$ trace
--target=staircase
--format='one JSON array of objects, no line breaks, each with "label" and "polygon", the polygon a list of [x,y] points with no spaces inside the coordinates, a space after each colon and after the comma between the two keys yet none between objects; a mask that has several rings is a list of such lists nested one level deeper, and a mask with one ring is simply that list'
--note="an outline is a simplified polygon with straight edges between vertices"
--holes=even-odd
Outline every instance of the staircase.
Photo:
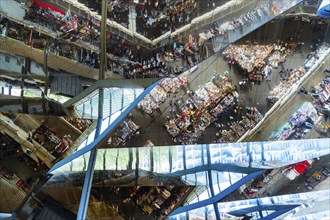
[{"label": "staircase", "polygon": [[0,203],[1,213],[11,213],[15,211],[20,205],[23,200],[24,200],[26,193],[21,189],[16,186],[4,177],[5,176],[0,175]]}]

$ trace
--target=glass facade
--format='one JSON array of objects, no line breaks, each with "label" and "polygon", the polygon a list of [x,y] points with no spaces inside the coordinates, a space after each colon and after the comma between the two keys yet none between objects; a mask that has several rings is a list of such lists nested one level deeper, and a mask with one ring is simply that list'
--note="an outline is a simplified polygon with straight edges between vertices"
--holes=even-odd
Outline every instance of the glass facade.
[{"label": "glass facade", "polygon": [[[329,212],[322,211],[318,213],[315,213],[304,216],[294,216],[297,212],[308,208],[312,209],[317,210],[317,205],[324,202],[328,200],[330,195],[330,190],[325,190],[323,191],[319,191],[306,193],[292,194],[287,195],[253,199],[237,201],[216,203],[220,212],[220,217],[228,219],[236,219],[237,217],[228,213],[232,212],[233,213],[238,210],[248,209],[250,208],[251,212],[247,211],[248,214],[252,213],[253,218],[258,219],[266,216],[276,211],[273,211],[279,208],[275,206],[283,205],[283,209],[285,206],[298,204],[298,207],[293,209],[286,214],[275,219],[309,219],[314,217],[325,218],[329,218]],[[195,216],[199,219],[204,219],[208,212],[214,214],[209,217],[215,216],[213,206],[208,205],[206,210],[205,207],[193,210],[187,213],[183,213],[176,215],[170,216],[169,220],[170,219],[176,220],[177,219],[183,219],[188,213],[189,217]],[[264,206],[261,217],[260,212],[252,211],[259,206]]]},{"label": "glass facade", "polygon": [[[330,139],[315,137],[304,140],[273,141],[265,142],[267,134],[250,142],[245,137],[255,132],[256,137],[261,134],[254,131],[262,125],[266,127],[262,132],[272,134],[274,127],[280,127],[278,117],[271,122],[275,126],[268,128],[262,115],[256,128],[242,128],[243,132],[241,136],[224,143],[216,143],[215,138],[221,133],[219,129],[212,128],[211,132],[205,132],[205,136],[212,137],[212,144],[202,144],[204,140],[200,140],[195,144],[180,144],[176,136],[165,135],[154,132],[150,129],[140,133],[139,126],[131,122],[129,113],[134,112],[146,118],[146,122],[156,121],[158,113],[167,112],[174,117],[174,104],[164,99],[169,98],[173,101],[181,95],[176,91],[181,85],[190,82],[181,98],[189,93],[189,85],[198,88],[197,95],[211,97],[211,92],[202,87],[206,81],[209,89],[218,87],[213,81],[216,75],[226,76],[228,70],[215,68],[211,71],[207,69],[214,58],[217,67],[221,67],[227,63],[218,60],[217,54],[199,64],[197,74],[192,69],[178,76],[163,79],[146,89],[140,88],[136,89],[112,87],[103,89],[102,112],[102,117],[99,117],[99,103],[101,96],[98,89],[73,105],[74,109],[80,117],[100,120],[97,127],[84,136],[75,153],[55,164],[49,173],[54,175],[47,183],[51,184],[60,182],[57,178],[75,173],[85,176],[90,159],[91,149],[97,149],[94,168],[95,174],[92,184],[89,189],[97,190],[104,181],[117,178],[117,175],[127,175],[130,182],[126,185],[138,183],[139,178],[143,178],[147,182],[154,177],[166,179],[172,178],[187,186],[199,186],[176,208],[182,213],[170,215],[169,219],[218,219],[218,217],[226,219],[235,218],[235,211],[245,209],[251,209],[251,213],[254,218],[260,218],[276,213],[275,204],[285,206],[326,201],[329,197],[329,191],[321,191],[268,197],[248,200],[225,202],[218,202],[225,196],[251,179],[249,175],[262,173],[266,169],[272,169],[309,159],[320,157],[330,153]],[[217,53],[232,43],[303,1],[252,1],[246,4],[241,1],[237,1],[236,8],[248,14],[240,13],[224,20],[221,13],[215,13],[211,16],[206,14],[205,22],[197,21],[191,25],[190,31],[195,30],[200,33],[200,39],[205,41],[212,53]],[[298,208],[291,210],[286,218],[306,219],[330,217],[325,211],[298,216]],[[283,107],[288,100],[284,98],[294,93],[305,82],[303,78],[283,95],[275,107]],[[228,36],[216,35],[204,30],[211,21],[216,26],[228,31]],[[255,89],[250,89],[246,96],[262,93],[263,107],[269,91],[263,86],[256,85]],[[329,53],[329,49],[320,54],[320,59],[312,63],[308,73],[316,71]],[[137,146],[139,138],[144,138],[148,135],[153,136],[156,145]],[[267,34],[256,33],[261,40],[267,41],[269,35],[274,34],[268,30],[272,26],[266,26]],[[93,197],[90,204],[96,207],[101,204],[106,208],[110,205]],[[246,109],[260,104],[247,98],[244,102]],[[235,29],[231,21],[234,18],[244,24],[240,29]],[[173,34],[172,40],[176,40],[189,32],[184,31]],[[9,94],[9,86],[1,82],[0,86],[4,88],[4,94]],[[291,103],[303,103],[303,98],[295,97]],[[12,91],[14,96],[19,95],[20,89],[15,87]],[[172,188],[164,182],[160,181],[157,186]],[[286,22],[277,22],[281,30],[286,26]],[[267,112],[270,108],[263,108],[265,119],[271,112]],[[155,127],[162,126],[168,118],[164,118],[164,123],[157,121]],[[158,106],[163,103],[169,104],[165,109]],[[283,32],[276,32],[274,39],[280,36]],[[254,21],[250,24],[246,23],[247,17]],[[256,211],[257,207],[263,206],[264,210]],[[312,38],[311,33],[306,33],[307,38]],[[243,100],[239,98],[238,102],[243,106]],[[119,140],[126,144],[114,144]],[[295,57],[292,63],[301,60]],[[108,189],[104,189],[103,195],[108,193]],[[233,10],[232,5],[225,10]],[[35,90],[25,89],[27,93]],[[127,129],[133,136],[127,135]],[[268,87],[275,87],[270,82]],[[308,55],[302,52],[302,57]],[[161,94],[166,94],[163,100]],[[244,95],[243,89],[239,92]],[[99,136],[95,133],[99,130]],[[81,192],[77,191],[76,196]]]},{"label": "glass facade", "polygon": [[[158,173],[174,173],[182,175],[190,170],[193,172],[204,164],[210,165],[219,165],[218,169],[221,169],[221,165],[228,164],[240,167],[248,167],[266,169],[276,168],[287,165],[307,159],[315,158],[329,154],[329,147],[330,139],[316,139],[285,141],[261,142],[230,143],[226,144],[192,145],[165,146],[161,147],[122,148],[110,149],[98,149],[107,153],[109,159],[108,166],[115,167],[119,170],[123,170],[129,167],[133,167],[137,164],[137,169],[142,169]],[[200,155],[202,150],[204,150],[204,163],[199,158],[198,161],[191,159],[191,155]],[[90,136],[84,143],[88,145],[95,133],[93,131]],[[97,159],[96,166],[101,167],[98,163],[103,163],[103,159]],[[208,162],[207,153],[208,149],[210,152],[210,162]],[[117,157],[120,161],[120,167],[118,164]],[[130,157],[128,152],[132,152]]]},{"label": "glass facade", "polygon": [[[118,114],[119,114],[128,106],[142,93],[144,89],[132,89],[118,88],[113,87],[113,88],[104,88],[103,109],[103,113],[104,123],[108,124],[112,123]],[[98,90],[93,91],[88,97],[82,100],[78,103],[74,105],[76,110],[82,118],[87,118],[96,119],[98,116],[98,101],[99,99]]]}]

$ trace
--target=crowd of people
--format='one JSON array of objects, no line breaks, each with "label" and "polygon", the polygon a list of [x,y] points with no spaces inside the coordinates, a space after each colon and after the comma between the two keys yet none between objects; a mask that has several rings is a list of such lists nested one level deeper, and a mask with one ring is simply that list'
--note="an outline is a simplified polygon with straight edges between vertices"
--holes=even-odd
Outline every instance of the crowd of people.
[{"label": "crowd of people", "polygon": [[[127,78],[131,78],[161,76],[166,76],[182,72],[182,68],[190,67],[200,61],[200,47],[207,40],[219,35],[227,36],[226,32],[244,29],[243,26],[248,26],[253,22],[260,19],[266,15],[278,13],[281,4],[273,2],[261,6],[234,19],[221,24],[215,23],[212,29],[197,36],[198,38],[191,36],[187,39],[180,40],[176,40],[168,47],[163,49],[157,53],[144,56],[140,56],[142,51],[129,44],[129,42],[123,38],[109,32],[107,34],[107,52],[113,55],[108,64],[108,68],[116,73],[122,74]],[[29,20],[47,27],[52,27],[53,31],[60,37],[59,40],[55,40],[36,32],[23,27],[19,28],[15,27],[18,36],[22,29],[23,36],[21,39],[29,45],[42,49],[49,47],[51,52],[66,57],[84,65],[94,68],[99,68],[99,58],[97,53],[93,52],[93,48],[87,49],[89,45],[98,47],[100,43],[99,31],[100,21],[90,16],[85,18],[74,14],[69,10],[67,12],[63,12],[53,7],[42,7],[38,1],[33,1],[35,2],[27,7],[25,19]],[[176,22],[182,24],[189,21],[188,17],[194,17],[189,13],[204,13],[212,8],[225,3],[221,1],[214,1],[210,0],[205,3],[198,0],[182,1],[175,0],[166,2],[155,0],[150,1],[135,3],[137,14],[137,23],[140,19],[144,20],[141,28],[139,24],[136,29],[140,28],[147,32],[149,27],[155,29],[153,32],[161,31],[160,24],[165,26],[168,23],[175,27]],[[109,16],[122,17],[127,17],[127,12],[131,3],[126,0],[116,0],[109,3]],[[93,3],[89,1],[82,1],[82,3],[90,5],[95,8],[100,12],[100,7],[99,3]],[[178,59],[182,60],[182,65],[165,65],[166,61],[177,61]],[[128,18],[122,18],[124,24]],[[14,33],[9,36],[17,37]],[[85,43],[87,47],[80,47]],[[257,81],[261,77],[255,77]],[[3,23],[2,28],[7,26]]]},{"label": "crowd of people", "polygon": [[[48,8],[43,8],[34,3],[27,10],[24,19],[31,21],[46,27],[52,27],[52,30],[59,36],[58,39],[53,39],[49,38],[43,42],[45,47],[50,47],[50,51],[78,62],[79,63],[84,64],[92,68],[99,68],[99,57],[97,53],[92,51],[94,47],[100,48],[100,32],[99,30],[100,22],[92,17],[85,18],[74,14],[68,10],[65,14],[61,13],[55,12]],[[107,32],[107,53],[111,54],[118,58],[123,57],[129,57],[132,48],[125,39],[109,32]],[[35,35],[40,33],[31,31],[32,36],[28,36],[25,40],[29,39],[34,47]],[[84,45],[91,46],[90,50],[83,47],[75,45]],[[115,6],[120,8],[120,3]]]},{"label": "crowd of people", "polygon": [[170,31],[174,31],[183,26],[191,22],[195,18],[213,10],[217,7],[223,5],[228,1],[212,0],[208,0],[204,1],[200,0],[191,0],[187,1],[177,0],[164,1],[156,0],[150,0],[148,1],[143,1],[135,5],[137,15],[136,22],[137,32],[142,34],[146,37],[150,39],[154,39]]},{"label": "crowd of people", "polygon": [[96,52],[93,52],[80,47],[62,40],[54,39],[49,36],[36,31],[30,30],[26,27],[6,19],[2,19],[0,23],[0,30],[3,36],[6,36],[23,42],[27,45],[42,50],[49,49],[49,51],[57,55],[62,56],[75,61],[83,65],[93,68],[98,68],[99,64],[99,57]]},{"label": "crowd of people", "polygon": [[[52,26],[55,32],[60,35],[60,40],[55,40],[42,34],[29,30],[21,25],[11,23],[13,28],[7,27],[10,30],[14,30],[8,35],[21,40],[32,46],[40,49],[44,49],[49,47],[51,52],[66,57],[84,65],[94,68],[99,68],[99,59],[98,54],[90,50],[79,47],[72,43],[84,42],[95,46],[99,46],[99,22],[90,17],[85,18],[72,14],[69,9],[66,13],[58,13],[46,7],[41,7],[37,4],[32,4],[26,12],[25,19],[32,21],[47,27]],[[182,67],[188,67],[197,63],[200,58],[198,54],[199,51],[198,40],[191,36],[185,43],[174,42],[171,47],[156,54],[144,58],[137,55],[138,51],[125,40],[117,35],[108,33],[107,36],[107,52],[114,55],[115,60],[109,60],[108,65],[109,69],[113,68],[113,62],[122,71],[114,71],[123,74],[127,78],[151,77],[156,76],[170,76],[172,73],[177,74],[181,72]],[[196,1],[183,2],[171,1],[176,7],[161,3],[151,1],[149,2],[136,4],[143,5],[141,13],[150,13],[155,8],[169,7],[173,11],[179,11],[192,4],[196,7]],[[174,61],[181,59],[183,65],[171,66],[173,65],[165,66],[166,61]],[[114,0],[112,8],[119,7]],[[125,58],[123,63],[119,61],[121,57]],[[126,6],[120,6],[126,8],[129,3],[125,2]],[[7,24],[2,24],[5,28]],[[20,37],[14,35],[21,35]]]},{"label": "crowd of people", "polygon": [[64,12],[60,13],[53,10],[47,7],[40,7],[37,3],[33,3],[26,9],[26,13],[24,19],[40,24],[50,29],[55,32],[61,32],[61,38],[65,39],[69,39],[72,41],[82,40],[90,43],[93,45],[97,45],[99,42],[99,23],[92,19],[85,18],[72,13],[69,9],[65,14]]},{"label": "crowd of people", "polygon": [[130,58],[131,62],[126,63],[123,67],[125,75],[123,75],[127,78],[140,78],[161,77],[165,77],[172,73],[170,67],[165,65],[164,61],[159,53],[155,53],[157,54],[149,59],[145,59],[140,63],[137,58],[137,56],[130,56]]}]

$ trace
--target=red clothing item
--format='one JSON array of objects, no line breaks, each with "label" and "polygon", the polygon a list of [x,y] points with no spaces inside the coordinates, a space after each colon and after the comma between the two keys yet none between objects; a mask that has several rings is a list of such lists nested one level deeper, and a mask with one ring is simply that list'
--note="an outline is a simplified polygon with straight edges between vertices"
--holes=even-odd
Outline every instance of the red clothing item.
[{"label": "red clothing item", "polygon": [[296,165],[294,169],[299,173],[302,174],[300,173],[304,173],[304,172],[310,164],[309,165],[308,161],[304,161]]},{"label": "red clothing item", "polygon": [[61,14],[63,15],[66,14],[62,11],[50,5],[45,2],[39,2],[39,0],[34,0],[34,4],[38,5],[40,8],[47,8],[51,10]]},{"label": "red clothing item", "polygon": [[185,114],[182,114],[181,118],[183,119],[189,116],[187,113],[183,113]]}]

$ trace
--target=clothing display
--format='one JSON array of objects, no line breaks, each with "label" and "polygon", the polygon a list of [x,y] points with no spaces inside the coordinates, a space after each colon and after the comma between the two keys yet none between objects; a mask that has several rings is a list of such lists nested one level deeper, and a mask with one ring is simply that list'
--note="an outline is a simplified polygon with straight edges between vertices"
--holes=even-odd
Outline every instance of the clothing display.
[{"label": "clothing display", "polygon": [[290,118],[288,122],[276,133],[272,135],[269,139],[270,140],[284,140],[297,139],[301,139],[315,127],[313,126],[315,126],[320,123],[320,118],[317,114],[317,112],[315,108],[312,103],[308,102],[305,102]]},{"label": "clothing display", "polygon": [[148,114],[152,114],[155,110],[159,109],[159,105],[154,101],[150,95],[149,93],[145,98],[138,103],[137,107],[140,109],[141,109]]},{"label": "clothing display", "polygon": [[325,43],[323,43],[317,50],[317,51],[310,53],[304,63],[303,66],[307,72],[315,63],[316,63],[320,56],[321,56],[329,49],[329,45]]},{"label": "clothing display", "polygon": [[135,134],[139,133],[139,126],[135,124],[132,120],[127,120],[129,121],[123,121],[116,129],[113,136],[110,137],[108,141],[108,145],[112,147],[117,147],[121,145],[124,145],[126,142],[128,140]]},{"label": "clothing display", "polygon": [[265,60],[270,54],[273,50],[274,49],[274,45],[269,44],[271,45],[231,45],[224,50],[223,54],[224,56],[233,58],[233,65],[236,61],[240,66],[240,67],[248,72],[252,72],[255,68],[260,68],[264,66],[265,64]]},{"label": "clothing display", "polygon": [[84,130],[88,128],[93,122],[93,120],[85,119],[74,118],[64,117],[64,121],[65,120],[75,127],[76,128],[82,132],[84,132]]},{"label": "clothing display", "polygon": [[282,82],[271,91],[270,94],[267,99],[272,103],[274,103],[281,98],[286,96],[291,90],[295,85],[299,84],[300,80],[311,67],[316,64],[316,62],[319,58],[329,47],[327,44],[324,44],[315,52],[310,53],[305,61],[303,66],[293,70],[290,72],[290,76],[282,81]]},{"label": "clothing display", "polygon": [[159,104],[163,103],[168,96],[173,93],[174,94],[178,92],[181,88],[183,85],[187,83],[187,78],[189,74],[189,71],[187,71],[174,78],[165,78],[142,100],[138,105],[138,107],[148,114],[152,114],[155,110],[159,109]]},{"label": "clothing display", "polygon": [[50,128],[43,124],[42,124],[32,133],[31,138],[38,142],[39,144],[43,146],[50,152],[55,156],[60,156],[58,155],[62,154],[69,148],[73,145],[73,142],[70,135],[65,135],[62,137],[58,131],[52,128]]},{"label": "clothing display", "polygon": [[226,76],[222,76],[216,75],[208,82],[203,86],[201,86],[196,92],[192,91],[188,93],[189,98],[184,103],[179,106],[180,112],[173,118],[169,118],[165,124],[166,129],[176,142],[184,144],[189,144],[196,143],[201,136],[203,131],[209,126],[210,126],[216,116],[221,114],[223,108],[227,108],[238,96],[238,94],[233,86]]},{"label": "clothing display", "polygon": [[211,29],[205,32],[199,34],[200,39],[199,40],[200,44],[202,44],[207,40],[214,38],[220,35],[225,36],[227,31],[233,31],[244,28],[242,27],[244,26],[248,26],[253,22],[271,14],[271,12],[268,7],[271,6],[267,3],[251,11],[241,15],[239,17],[229,21],[227,21],[221,24],[217,24]]},{"label": "clothing display", "polygon": [[136,31],[150,39],[154,39],[167,32],[173,30],[182,26],[190,22],[193,17],[196,17],[197,13],[195,0],[188,0],[186,1],[148,1],[143,3],[139,3],[135,5],[136,15],[136,24],[137,26]]},{"label": "clothing display", "polygon": [[311,91],[310,93],[314,100],[313,103],[315,107],[323,112],[330,112],[330,77],[327,77],[319,84],[315,86],[314,87]]},{"label": "clothing display", "polygon": [[150,93],[151,97],[155,100],[155,102],[159,104],[164,102],[168,95],[168,94],[161,86],[157,85]]},{"label": "clothing display", "polygon": [[278,100],[283,97],[284,97],[290,92],[292,87],[299,82],[299,81],[305,74],[305,70],[301,67],[297,69],[295,69],[290,72],[290,77],[286,79],[285,79],[277,86],[270,92],[270,97],[269,95],[268,99],[277,101]]},{"label": "clothing display", "polygon": [[144,214],[150,215],[154,213],[162,218],[172,211],[172,210],[185,195],[189,189],[189,187],[175,187],[170,184],[165,186],[161,186],[146,188],[137,187],[131,190],[132,191],[130,195],[130,200],[136,201],[137,204]]}]

